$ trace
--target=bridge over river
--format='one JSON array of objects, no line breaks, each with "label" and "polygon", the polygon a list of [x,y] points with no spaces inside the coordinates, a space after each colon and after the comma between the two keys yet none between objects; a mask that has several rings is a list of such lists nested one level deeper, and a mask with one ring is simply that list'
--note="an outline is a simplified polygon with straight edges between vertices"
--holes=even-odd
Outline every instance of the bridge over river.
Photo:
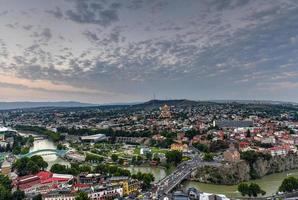
[{"label": "bridge over river", "polygon": [[185,179],[189,178],[192,172],[194,172],[197,168],[207,166],[219,166],[222,164],[215,162],[208,162],[202,161],[202,159],[197,155],[190,160],[184,162],[179,165],[175,171],[161,180],[156,184],[157,188],[156,193],[159,199],[164,196],[167,195],[178,185]]},{"label": "bridge over river", "polygon": [[68,150],[64,150],[50,149],[42,149],[34,151],[33,151],[26,154],[20,155],[17,156],[20,158],[27,157],[31,157],[35,155],[56,155],[60,157],[64,157],[67,154]]}]

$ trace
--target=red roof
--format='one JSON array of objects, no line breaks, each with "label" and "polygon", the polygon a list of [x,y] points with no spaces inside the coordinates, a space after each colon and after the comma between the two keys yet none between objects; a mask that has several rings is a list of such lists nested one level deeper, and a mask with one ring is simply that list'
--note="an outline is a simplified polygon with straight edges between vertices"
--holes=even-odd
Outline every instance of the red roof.
[{"label": "red roof", "polygon": [[42,181],[43,181],[52,177],[53,175],[53,173],[48,171],[41,171],[36,174],[40,179]]},{"label": "red roof", "polygon": [[73,186],[76,188],[86,188],[91,186],[87,184],[77,183]]},{"label": "red roof", "polygon": [[239,143],[239,147],[242,148],[246,147],[250,144],[247,142],[245,142],[243,141]]},{"label": "red roof", "polygon": [[57,178],[51,177],[53,178],[49,178],[40,182],[43,184],[55,182],[66,182],[70,180],[67,178]]}]

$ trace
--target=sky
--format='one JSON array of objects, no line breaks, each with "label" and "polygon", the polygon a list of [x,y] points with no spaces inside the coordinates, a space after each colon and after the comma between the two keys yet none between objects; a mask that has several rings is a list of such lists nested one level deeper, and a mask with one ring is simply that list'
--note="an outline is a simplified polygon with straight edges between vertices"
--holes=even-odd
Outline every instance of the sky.
[{"label": "sky", "polygon": [[118,0],[0,0],[0,101],[77,101],[95,103],[136,102],[149,100],[154,97],[160,99],[179,99],[208,100],[229,99],[298,101],[298,4],[296,0]]}]

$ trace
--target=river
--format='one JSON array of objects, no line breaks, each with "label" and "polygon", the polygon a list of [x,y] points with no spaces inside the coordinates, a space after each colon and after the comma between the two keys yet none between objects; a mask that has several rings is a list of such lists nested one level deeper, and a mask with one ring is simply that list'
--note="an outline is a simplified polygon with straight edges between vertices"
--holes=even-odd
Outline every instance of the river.
[{"label": "river", "polygon": [[[43,139],[41,140],[35,140],[33,145],[30,149],[29,152],[31,152],[43,149],[56,149],[56,145],[51,141],[47,139]],[[59,157],[55,155],[42,155],[43,159],[48,163],[48,169],[50,169],[52,165],[58,163],[58,164],[69,165],[69,162],[66,161]]]},{"label": "river", "polygon": [[[184,181],[182,188],[186,190],[191,187],[196,187],[199,191],[219,194],[223,194],[229,197],[240,197],[241,195],[237,191],[237,185],[228,186],[224,185],[207,184],[191,181]],[[277,173],[265,176],[263,178],[251,181],[260,185],[262,189],[266,191],[266,196],[270,195],[275,193],[283,180],[285,178],[289,175],[298,178],[298,168],[297,170],[293,170],[281,173]],[[152,173],[155,178],[155,182],[157,182],[169,174],[173,169],[168,170],[163,168],[157,167],[153,167],[147,166],[149,167],[137,166],[126,167],[133,173],[141,172],[144,173]],[[40,140],[35,140],[33,145],[30,149],[30,152],[42,149],[56,149],[56,145],[51,141],[47,139]],[[42,157],[49,164],[48,169],[54,164],[57,163],[67,165],[69,165],[69,163],[55,155],[46,155]]]},{"label": "river", "polygon": [[[19,135],[27,137],[27,136],[32,135],[35,139],[33,145],[29,150],[29,152],[31,152],[44,149],[57,149],[56,145],[50,140],[46,139],[42,139],[43,137],[39,135],[32,133],[30,133],[18,131],[18,133]],[[57,164],[69,165],[71,164],[67,161],[53,154],[54,155],[42,155],[43,159],[48,163],[48,170],[50,169],[52,165]]]}]

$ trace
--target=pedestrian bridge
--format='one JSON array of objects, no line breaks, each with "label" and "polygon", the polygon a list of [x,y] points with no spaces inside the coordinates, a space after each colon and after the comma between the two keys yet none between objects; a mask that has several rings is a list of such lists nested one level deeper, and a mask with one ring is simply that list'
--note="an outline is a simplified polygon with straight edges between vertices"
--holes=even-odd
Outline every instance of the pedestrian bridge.
[{"label": "pedestrian bridge", "polygon": [[34,151],[33,151],[26,154],[20,155],[17,156],[21,158],[26,157],[31,157],[35,155],[56,155],[60,157],[64,157],[67,154],[68,150],[64,150],[50,149],[42,149]]}]

